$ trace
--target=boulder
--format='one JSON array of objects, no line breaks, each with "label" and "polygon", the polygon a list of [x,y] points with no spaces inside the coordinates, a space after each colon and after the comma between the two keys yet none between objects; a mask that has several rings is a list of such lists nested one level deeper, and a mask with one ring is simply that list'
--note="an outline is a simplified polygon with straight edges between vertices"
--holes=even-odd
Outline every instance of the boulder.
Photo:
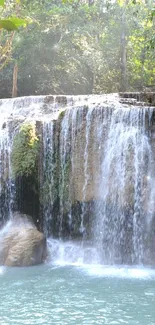
[{"label": "boulder", "polygon": [[19,217],[19,213],[18,215],[7,223],[5,227],[1,230],[0,235],[0,265],[11,266],[27,266],[39,264],[43,262],[46,256],[46,239],[43,234],[37,230],[37,229],[33,224],[27,217],[28,216],[23,215]]}]

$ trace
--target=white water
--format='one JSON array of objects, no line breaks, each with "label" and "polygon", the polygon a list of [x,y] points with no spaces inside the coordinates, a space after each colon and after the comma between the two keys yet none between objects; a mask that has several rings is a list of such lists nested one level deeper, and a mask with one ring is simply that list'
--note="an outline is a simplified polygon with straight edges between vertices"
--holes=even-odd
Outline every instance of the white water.
[{"label": "white water", "polygon": [[79,243],[75,243],[71,241],[65,242],[58,240],[54,240],[49,237],[48,242],[49,257],[47,262],[53,265],[62,267],[67,266],[77,267],[81,269],[84,273],[90,276],[97,277],[113,278],[136,279],[143,280],[155,279],[155,270],[151,268],[147,268],[139,265],[132,267],[127,265],[123,265],[112,266],[100,264],[98,262],[98,254],[95,248],[88,246],[84,246]]},{"label": "white water", "polygon": [[89,146],[91,131],[92,123],[92,119],[93,115],[94,107],[91,107],[88,111],[86,117],[86,122],[85,139],[84,158],[84,178],[82,192],[83,199],[82,208],[82,212],[80,229],[83,234],[85,230],[84,223],[84,218],[86,206],[85,200],[86,202],[86,195],[87,191],[88,183],[91,182],[91,177],[89,169],[88,171],[89,166],[88,162],[89,158]]},{"label": "white water", "polygon": [[97,276],[103,278],[103,277],[108,278],[112,278],[133,279],[142,279],[146,280],[151,279],[155,279],[155,271],[154,269],[139,267],[137,264],[137,267],[132,267],[126,266],[122,267],[121,265],[119,266],[113,266],[109,267],[108,265],[102,266],[104,265],[95,264],[97,265],[92,265],[88,264],[90,265],[84,265],[83,268],[84,272],[90,276]]},{"label": "white water", "polygon": [[[78,151],[77,148],[77,143],[82,124],[83,124],[84,114],[82,107],[69,108],[67,109],[64,116],[61,124],[60,139],[60,149],[59,153],[60,169],[59,192],[60,202],[60,217],[59,238],[63,237],[64,223],[64,214],[69,228],[73,227],[74,219],[74,213],[72,210],[72,203],[74,199],[74,183],[76,175],[76,163],[79,158],[78,156],[82,149],[81,146],[83,144],[78,144]],[[85,191],[87,179],[86,173],[87,165],[86,167],[87,161],[85,167],[84,183],[82,193],[84,199],[85,197]],[[84,230],[83,219],[83,210],[81,216],[81,224],[78,231],[82,234]]]},{"label": "white water", "polygon": [[124,263],[124,262],[141,264],[144,262],[145,248],[145,237],[146,224],[148,233],[150,231],[152,215],[149,212],[149,203],[152,196],[152,192],[155,170],[152,170],[152,156],[151,147],[149,141],[148,133],[145,127],[145,118],[148,113],[147,109],[129,108],[119,108],[114,111],[111,117],[111,123],[107,132],[107,139],[103,153],[101,176],[99,187],[100,202],[96,202],[96,226],[94,230],[95,238],[95,244],[104,263]]},{"label": "white water", "polygon": [[[61,171],[59,185],[60,183],[59,191],[60,195],[60,221],[59,232],[59,236],[61,239],[63,228],[63,218],[67,210],[68,212],[68,216],[69,218],[71,212],[70,209],[70,197],[71,193],[70,188],[70,181],[67,174],[68,172],[68,164],[70,163],[70,159],[69,155],[70,155],[68,148],[69,148],[70,140],[69,136],[70,136],[69,130],[70,126],[70,110],[67,110],[67,111],[62,121],[60,135],[60,163],[60,169]],[[66,193],[67,191],[68,195]]]},{"label": "white water", "polygon": [[64,107],[75,107],[87,105],[91,104],[95,105],[103,103],[110,103],[114,106],[116,104],[116,100],[118,100],[118,94],[111,94],[109,95],[89,95],[83,96],[85,95],[75,96],[55,96],[51,95],[47,96],[30,96],[22,97],[11,99],[0,99],[0,104],[1,118],[5,118],[23,120],[28,119],[43,120],[56,119],[60,111]]},{"label": "white water", "polygon": [[12,217],[12,207],[14,199],[15,190],[15,186],[13,181],[12,178],[11,157],[11,152],[12,142],[14,131],[11,127],[11,124],[6,119],[1,116],[0,125],[0,222],[2,222],[7,219]]},{"label": "white water", "polygon": [[54,164],[53,160],[54,144],[54,126],[53,121],[49,121],[51,122],[44,122],[43,125],[43,169],[42,173],[40,177],[40,191],[41,199],[43,206],[43,210],[44,222],[43,226],[46,237],[48,237],[48,236],[50,232],[50,225],[52,217],[51,207],[53,203],[54,199]]},{"label": "white water", "polygon": [[48,241],[49,261],[50,261],[55,264],[60,265],[78,265],[93,264],[97,263],[98,255],[96,249],[92,247],[87,244],[83,246],[83,243],[71,241],[67,241],[65,242],[61,240],[55,240],[49,237]]}]

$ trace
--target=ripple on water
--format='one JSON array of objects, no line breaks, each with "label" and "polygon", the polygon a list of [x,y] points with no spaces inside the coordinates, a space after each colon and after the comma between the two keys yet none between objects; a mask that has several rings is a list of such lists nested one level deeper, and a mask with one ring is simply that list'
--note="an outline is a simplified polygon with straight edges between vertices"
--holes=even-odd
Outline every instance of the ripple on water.
[{"label": "ripple on water", "polygon": [[[151,270],[134,268],[100,266],[92,265],[91,266],[85,265],[76,267],[70,266],[61,266],[56,268],[46,264],[45,265],[27,268],[0,268],[0,270],[7,271],[5,276],[0,278],[1,297],[0,308],[0,325],[71,325],[122,325],[154,325],[155,314],[154,303],[154,288],[155,278],[151,282],[149,277],[149,281],[143,281],[143,277],[151,274],[155,275],[155,271]],[[125,274],[136,280],[130,281],[123,274]],[[138,273],[141,277],[142,281],[138,277]]]}]

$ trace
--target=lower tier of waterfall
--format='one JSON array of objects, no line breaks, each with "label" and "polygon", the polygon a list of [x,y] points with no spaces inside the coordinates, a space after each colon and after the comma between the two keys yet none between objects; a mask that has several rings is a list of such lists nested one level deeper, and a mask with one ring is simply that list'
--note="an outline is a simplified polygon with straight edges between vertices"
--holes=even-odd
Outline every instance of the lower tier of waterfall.
[{"label": "lower tier of waterfall", "polygon": [[[155,108],[151,107],[130,105],[120,103],[117,97],[92,96],[82,97],[77,98],[71,97],[60,99],[35,97],[28,100],[24,99],[12,100],[2,103],[3,120],[0,126],[0,218],[1,224],[12,216],[14,211],[18,210],[31,216],[38,229],[44,231],[45,236],[52,238],[49,244],[54,253],[67,251],[70,260],[79,254],[78,260],[85,260],[89,263],[112,264],[140,264],[155,265],[155,121]],[[6,104],[6,116],[3,108]]]}]

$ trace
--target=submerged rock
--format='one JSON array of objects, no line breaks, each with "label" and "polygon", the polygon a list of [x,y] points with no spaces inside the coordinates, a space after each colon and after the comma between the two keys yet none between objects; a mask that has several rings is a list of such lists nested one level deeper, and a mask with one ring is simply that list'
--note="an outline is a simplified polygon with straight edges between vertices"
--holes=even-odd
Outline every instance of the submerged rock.
[{"label": "submerged rock", "polygon": [[6,225],[1,231],[0,236],[1,234],[0,243],[0,265],[11,266],[27,266],[39,264],[43,262],[45,258],[46,254],[46,240],[43,233],[39,232],[35,226],[31,222],[26,215],[21,215],[17,214],[11,221],[9,221]]}]

